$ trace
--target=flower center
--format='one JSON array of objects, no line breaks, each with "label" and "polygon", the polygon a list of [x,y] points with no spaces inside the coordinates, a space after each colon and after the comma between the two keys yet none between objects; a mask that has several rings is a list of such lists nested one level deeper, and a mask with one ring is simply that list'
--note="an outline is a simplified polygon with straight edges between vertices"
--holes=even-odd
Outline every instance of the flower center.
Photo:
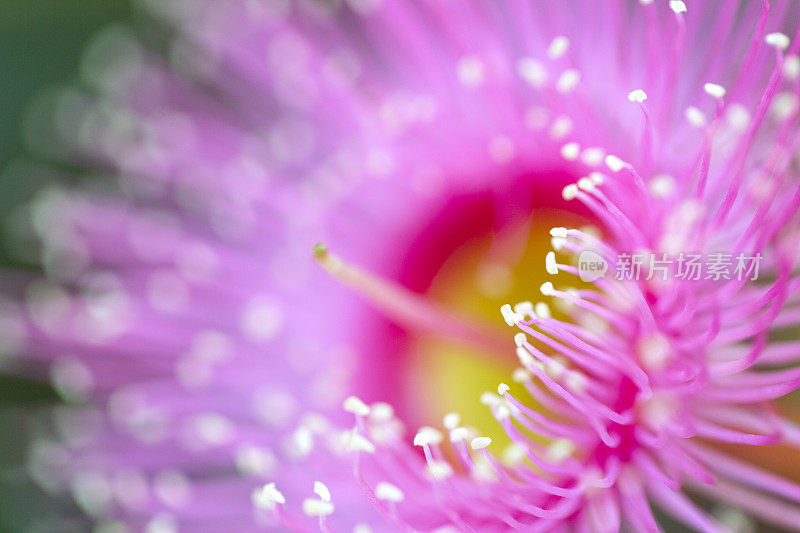
[{"label": "flower center", "polygon": [[317,257],[336,277],[362,294],[388,319],[382,327],[374,329],[376,349],[362,376],[357,377],[354,392],[369,401],[389,401],[397,409],[399,417],[413,428],[440,421],[445,414],[456,411],[462,415],[464,424],[474,427],[479,433],[492,435],[501,444],[510,442],[488,407],[480,402],[482,392],[496,390],[498,382],[507,381],[518,364],[513,337],[498,311],[505,302],[524,302],[540,295],[539,287],[548,277],[544,258],[551,247],[549,228],[555,226],[579,227],[590,223],[588,217],[561,209],[564,205],[557,187],[554,194],[545,194],[517,212],[498,214],[496,197],[486,194],[459,199],[432,218],[432,222],[400,260],[401,267],[396,281],[379,277],[349,264],[321,245],[315,250]]}]

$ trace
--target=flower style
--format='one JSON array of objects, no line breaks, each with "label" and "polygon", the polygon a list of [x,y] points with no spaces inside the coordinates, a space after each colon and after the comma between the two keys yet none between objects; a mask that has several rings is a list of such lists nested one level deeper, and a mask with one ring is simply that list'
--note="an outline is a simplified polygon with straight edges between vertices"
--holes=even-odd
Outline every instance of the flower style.
[{"label": "flower style", "polygon": [[[651,504],[697,531],[724,531],[726,526],[689,499],[684,489],[792,529],[800,522],[800,486],[729,454],[719,444],[800,445],[800,428],[781,417],[771,402],[800,386],[798,341],[771,341],[770,334],[798,323],[798,248],[800,39],[794,38],[800,12],[792,2],[549,2],[317,2],[193,0],[145,3],[173,33],[164,56],[117,29],[105,34],[87,56],[83,73],[93,92],[68,91],[54,104],[57,142],[42,147],[63,161],[117,176],[114,186],[43,192],[31,208],[49,280],[30,283],[24,309],[5,307],[0,324],[10,346],[49,363],[54,386],[77,405],[56,414],[60,437],[34,442],[30,470],[49,489],[69,488],[79,506],[103,527],[172,531],[324,530],[619,531],[658,531]],[[544,301],[502,306],[521,367],[496,392],[479,395],[512,443],[500,454],[454,412],[442,420],[448,435],[426,425],[410,440],[389,403],[366,403],[346,391],[369,399],[404,394],[379,355],[384,339],[371,340],[375,311],[359,295],[396,320],[489,344],[496,341],[391,281],[404,254],[453,198],[489,191],[502,227],[531,207],[552,204],[553,188],[601,229],[553,227],[547,273],[581,276],[573,261],[588,252],[614,272],[625,254],[724,254],[761,258],[759,276],[684,279],[672,270],[663,278],[597,276],[563,290],[546,281],[540,292],[558,306],[556,315]],[[313,255],[342,285],[315,267],[308,250],[322,238]]]}]

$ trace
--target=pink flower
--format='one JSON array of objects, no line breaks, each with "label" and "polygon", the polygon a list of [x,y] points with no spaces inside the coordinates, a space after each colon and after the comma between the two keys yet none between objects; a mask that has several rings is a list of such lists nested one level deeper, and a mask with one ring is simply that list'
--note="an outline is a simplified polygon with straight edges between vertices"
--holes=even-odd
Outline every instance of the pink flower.
[{"label": "pink flower", "polygon": [[[792,2],[346,2],[227,0],[147,2],[161,26],[144,42],[119,29],[107,31],[89,52],[82,70],[88,90],[68,90],[53,102],[54,137],[41,147],[61,161],[114,178],[45,192],[33,203],[31,220],[41,242],[46,278],[30,282],[23,306],[3,306],[0,328],[7,346],[49,366],[54,386],[74,405],[57,409],[54,436],[32,443],[30,471],[49,490],[68,490],[88,517],[113,531],[323,530],[658,531],[651,505],[698,531],[725,528],[683,491],[724,502],[771,523],[797,528],[800,486],[725,453],[715,443],[800,445],[800,428],[780,417],[772,402],[800,385],[798,341],[770,341],[770,333],[798,324],[798,9]],[[423,329],[496,348],[496,336],[419,295],[449,255],[472,237],[512,232],[543,207],[568,208],[593,220],[603,233],[556,226],[545,270],[556,277],[540,286],[546,302],[502,306],[502,317],[517,330],[499,350],[522,364],[494,393],[475,391],[512,444],[505,451],[452,412],[442,421],[447,434],[427,425],[411,437],[388,402],[403,413],[425,392],[406,385],[392,345]],[[581,276],[577,290],[560,286],[569,275]]]}]

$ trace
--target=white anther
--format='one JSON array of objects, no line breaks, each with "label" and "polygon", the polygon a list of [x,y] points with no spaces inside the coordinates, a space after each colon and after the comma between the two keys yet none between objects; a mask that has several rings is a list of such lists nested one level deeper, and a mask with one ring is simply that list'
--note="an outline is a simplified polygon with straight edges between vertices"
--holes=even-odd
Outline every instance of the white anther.
[{"label": "white anther", "polygon": [[459,414],[454,412],[446,414],[443,418],[443,425],[446,429],[451,430],[455,428],[460,424],[461,418]]},{"label": "white anther", "polygon": [[561,251],[566,244],[567,243],[566,239],[554,237],[552,238],[551,239],[551,244],[552,248],[556,251]]},{"label": "white anther", "polygon": [[580,81],[581,76],[579,71],[575,69],[568,69],[560,75],[556,83],[556,90],[560,93],[566,93],[570,92],[576,88]]},{"label": "white anther", "polygon": [[585,164],[589,166],[596,166],[600,165],[603,161],[605,156],[605,152],[602,148],[596,147],[591,147],[583,150],[580,155],[581,161]]},{"label": "white anther", "polygon": [[670,0],[669,5],[670,9],[675,13],[678,14],[687,12],[687,8],[685,4],[682,0]]},{"label": "white anther", "polygon": [[577,195],[579,190],[577,184],[571,184],[564,187],[562,191],[562,197],[567,201],[573,200]]},{"label": "white anther", "polygon": [[386,482],[379,482],[376,487],[375,492],[376,497],[381,500],[396,503],[402,502],[404,499],[404,494],[402,490],[393,484]]},{"label": "white anther", "polygon": [[641,338],[636,345],[636,351],[639,359],[644,367],[649,370],[661,370],[668,364],[671,354],[671,347],[669,341],[664,335],[658,333]]},{"label": "white anther", "polygon": [[536,363],[536,360],[525,347],[519,346],[516,350],[517,355],[520,362],[525,368]]},{"label": "white anther", "polygon": [[502,398],[501,398],[494,393],[488,391],[484,391],[480,396],[479,400],[481,404],[489,406],[494,407],[498,405],[502,402]]},{"label": "white anther", "polygon": [[527,341],[527,337],[525,333],[520,332],[516,334],[515,333],[514,339],[516,346],[520,347],[524,345]]},{"label": "white anther", "polygon": [[513,326],[520,322],[524,321],[525,317],[523,315],[512,310],[510,304],[504,304],[500,310],[503,317],[508,326]]},{"label": "white anther", "polygon": [[552,315],[551,314],[550,308],[547,303],[541,302],[537,302],[534,309],[537,317],[542,320],[550,319]]},{"label": "white anther", "polygon": [[673,177],[666,174],[662,174],[654,176],[649,185],[650,192],[656,197],[663,198],[671,195],[675,190],[676,185]]},{"label": "white anther", "polygon": [[342,435],[342,439],[344,442],[344,446],[347,451],[354,452],[359,451],[357,452],[375,453],[375,448],[374,444],[361,434],[355,431],[345,431]]},{"label": "white anther", "polygon": [[322,501],[329,502],[331,501],[331,495],[329,490],[323,482],[319,481],[314,481],[314,493],[318,495]]},{"label": "white anther", "polygon": [[747,108],[743,105],[737,103],[728,106],[726,116],[727,121],[734,130],[741,131],[745,129],[750,123],[751,116]]},{"label": "white anther", "polygon": [[785,58],[783,66],[783,72],[785,77],[789,80],[794,81],[800,79],[800,56],[795,55],[791,55]]},{"label": "white anther", "polygon": [[555,141],[565,138],[573,129],[573,121],[569,117],[563,116],[558,116],[553,122],[549,130],[549,137]]},{"label": "white anther", "polygon": [[547,273],[551,275],[557,275],[559,271],[556,260],[555,254],[552,250],[546,254],[545,261],[545,265]]},{"label": "white anther", "polygon": [[457,75],[459,80],[464,86],[473,88],[479,86],[483,83],[485,75],[485,67],[483,62],[479,57],[470,55],[460,58],[457,65]]},{"label": "white anther", "polygon": [[568,232],[567,228],[561,227],[555,227],[551,229],[550,230],[550,236],[565,239],[567,238]]},{"label": "white anther", "polygon": [[254,490],[251,496],[252,503],[257,507],[268,511],[274,509],[277,504],[285,504],[285,496],[276,488],[275,483],[268,483]]},{"label": "white anther", "polygon": [[368,405],[358,398],[354,396],[349,396],[344,400],[343,405],[344,410],[358,416],[368,416],[370,413],[370,409]]},{"label": "white anther", "polygon": [[625,168],[626,164],[623,160],[616,156],[608,154],[605,159],[606,166],[613,172],[618,172]]},{"label": "white anther", "polygon": [[503,383],[500,383],[497,388],[498,392],[499,395],[502,396],[507,392],[511,389],[510,388],[507,384]]},{"label": "white anther", "polygon": [[375,402],[370,407],[370,420],[380,423],[390,421],[394,416],[394,408],[390,404],[383,402]]},{"label": "white anther", "polygon": [[798,99],[796,95],[791,92],[783,92],[775,96],[770,111],[771,115],[778,120],[786,120],[792,117],[798,110]]},{"label": "white anther", "polygon": [[720,99],[724,97],[726,93],[726,89],[720,85],[713,83],[704,83],[704,91],[712,97]]},{"label": "white anther", "polygon": [[442,433],[434,428],[425,425],[424,427],[420,428],[414,438],[413,442],[415,446],[438,445],[443,439]]},{"label": "white anther", "polygon": [[469,432],[466,428],[462,427],[455,427],[450,432],[450,438],[451,442],[457,442],[466,440],[469,436]]},{"label": "white anther", "polygon": [[496,407],[493,413],[496,419],[501,421],[508,419],[511,415],[511,411],[508,405],[503,404]]},{"label": "white anther", "polygon": [[442,461],[433,461],[428,463],[427,468],[429,474],[433,479],[438,480],[444,479],[451,476],[453,474],[453,470],[451,466],[446,462]]},{"label": "white anther", "polygon": [[575,160],[578,158],[580,151],[580,145],[575,142],[571,142],[562,146],[561,150],[561,154],[564,159],[571,161]]},{"label": "white anther", "polygon": [[523,452],[519,447],[512,443],[507,446],[503,451],[501,455],[503,461],[506,465],[511,466],[516,466],[524,460],[525,456]]},{"label": "white anther", "polygon": [[547,56],[551,59],[555,60],[563,56],[567,52],[569,48],[570,42],[568,38],[564,36],[558,36],[553,39],[548,47],[547,52]]},{"label": "white anther", "polygon": [[554,293],[554,288],[552,283],[550,282],[545,282],[540,286],[540,290],[543,295],[548,296],[552,296]]},{"label": "white anther", "polygon": [[548,375],[554,379],[560,379],[563,375],[566,370],[566,366],[560,361],[553,359],[546,363],[546,371]]},{"label": "white anther", "polygon": [[699,128],[703,127],[707,124],[707,120],[705,114],[701,110],[694,106],[686,107],[685,116],[688,122],[693,126]]},{"label": "white anther", "polygon": [[312,451],[314,446],[313,435],[308,427],[301,426],[296,429],[292,435],[292,438],[296,452],[302,455],[307,455]]},{"label": "white anther", "polygon": [[525,57],[518,60],[517,65],[517,73],[520,77],[522,79],[534,88],[542,88],[547,81],[548,75],[546,67],[540,62],[534,59]]},{"label": "white anther", "polygon": [[515,304],[513,308],[515,312],[527,316],[533,316],[534,308],[532,303],[528,301],[523,301]]},{"label": "white anther", "polygon": [[473,438],[470,445],[473,450],[478,450],[483,449],[487,447],[492,443],[492,439],[488,437],[477,437]]},{"label": "white anther", "polygon": [[765,36],[765,43],[771,46],[778,48],[782,50],[786,50],[789,46],[791,42],[790,38],[786,35],[780,32],[775,32],[769,34]]},{"label": "white anther", "polygon": [[566,384],[569,389],[574,392],[581,392],[585,391],[587,384],[587,379],[585,375],[577,371],[573,371],[568,374],[566,381]]},{"label": "white anther", "polygon": [[588,177],[595,185],[602,185],[605,181],[605,176],[601,173],[596,171],[591,173]]},{"label": "white anther", "polygon": [[334,510],[334,507],[332,503],[313,498],[308,498],[303,501],[303,512],[308,516],[313,517],[326,516],[332,514]]},{"label": "white anther", "polygon": [[583,177],[578,180],[577,184],[578,188],[586,192],[591,192],[595,190],[596,186],[594,182],[588,177]]},{"label": "white anther", "polygon": [[530,371],[524,368],[516,368],[512,373],[512,380],[516,383],[524,383],[530,381],[531,377]]},{"label": "white anther", "polygon": [[637,90],[632,91],[628,94],[628,98],[630,102],[641,103],[645,102],[647,99],[647,95],[644,90],[640,89],[635,89]]},{"label": "white anther", "polygon": [[549,461],[556,463],[560,463],[574,453],[576,446],[571,440],[562,438],[561,439],[557,439],[550,444],[547,449],[547,457]]}]

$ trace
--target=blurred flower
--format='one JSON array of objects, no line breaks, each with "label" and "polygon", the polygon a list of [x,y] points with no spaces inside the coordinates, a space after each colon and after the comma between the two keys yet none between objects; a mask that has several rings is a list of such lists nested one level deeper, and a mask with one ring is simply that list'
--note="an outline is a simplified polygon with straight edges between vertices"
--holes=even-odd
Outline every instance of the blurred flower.
[{"label": "blurred flower", "polygon": [[[30,472],[48,490],[67,490],[102,531],[247,531],[264,527],[345,531],[457,529],[555,531],[617,531],[623,522],[636,531],[657,531],[650,502],[691,528],[715,532],[723,527],[683,495],[683,486],[778,524],[796,528],[800,486],[723,453],[712,441],[751,445],[798,444],[800,433],[769,403],[800,385],[796,368],[798,341],[768,342],[771,331],[798,323],[798,100],[800,61],[786,34],[800,15],[793,3],[684,2],[420,2],[410,5],[387,1],[176,0],[144,3],[157,20],[141,38],[115,27],[98,39],[82,66],[85,89],[70,89],[41,104],[47,128],[33,121],[30,136],[68,174],[75,167],[109,178],[43,191],[29,209],[46,276],[28,284],[23,305],[4,304],[0,318],[4,349],[46,362],[54,385],[70,404],[55,411],[52,437],[38,437],[31,447]],[[505,349],[494,330],[421,295],[446,259],[491,229],[496,234],[475,285],[491,297],[512,296],[514,244],[525,247],[528,213],[541,206],[571,208],[601,228],[551,229],[552,245],[562,259],[590,251],[614,268],[625,254],[729,253],[763,257],[759,279],[595,279],[577,289],[540,288],[559,308],[527,302],[501,308],[504,319],[519,328],[514,390],[501,383],[496,394],[476,392],[511,441],[502,455],[454,412],[443,419],[453,450],[441,448],[443,433],[425,426],[411,440],[389,403],[366,404],[357,397],[389,400],[414,420],[431,396],[395,362],[404,334],[375,311],[413,333],[430,332],[469,341],[488,353]],[[546,272],[579,274],[578,269],[547,254]],[[432,381],[437,387],[462,365],[457,359]]]}]

